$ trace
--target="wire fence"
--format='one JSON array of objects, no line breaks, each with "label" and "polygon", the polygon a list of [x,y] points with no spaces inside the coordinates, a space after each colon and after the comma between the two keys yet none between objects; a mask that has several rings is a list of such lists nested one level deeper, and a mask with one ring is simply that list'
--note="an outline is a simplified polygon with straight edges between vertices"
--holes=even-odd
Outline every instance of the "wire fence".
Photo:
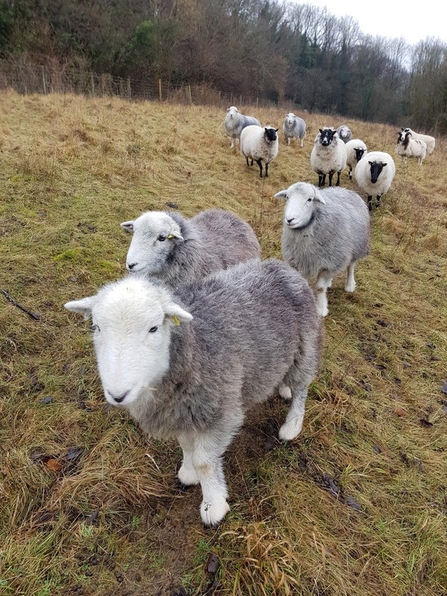
[{"label": "wire fence", "polygon": [[216,105],[220,106],[239,105],[254,105],[264,107],[277,106],[275,102],[265,99],[222,92],[215,89],[209,84],[204,84],[173,86],[166,83],[159,79],[141,79],[130,77],[123,78],[109,74],[101,74],[57,66],[38,66],[26,62],[20,63],[0,60],[0,89],[10,88],[21,94],[34,94],[67,93],[80,94],[91,97],[115,96],[129,100],[143,100],[202,105]]}]

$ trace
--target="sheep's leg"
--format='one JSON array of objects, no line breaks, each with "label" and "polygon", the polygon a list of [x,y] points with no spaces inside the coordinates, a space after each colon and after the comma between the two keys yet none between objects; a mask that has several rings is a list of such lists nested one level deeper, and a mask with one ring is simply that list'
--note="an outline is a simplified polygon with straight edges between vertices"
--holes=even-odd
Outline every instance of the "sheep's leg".
[{"label": "sheep's leg", "polygon": [[[246,165],[249,167],[250,166],[248,157],[246,155]],[[253,165],[253,161],[252,164],[250,165]]]},{"label": "sheep's leg", "polygon": [[[263,170],[262,165],[262,161],[263,160],[260,159],[256,160],[256,162],[258,164],[260,171],[260,176],[262,179],[262,172]],[[266,166],[266,176],[268,175],[267,172],[267,163]]]},{"label": "sheep's leg", "polygon": [[337,180],[336,185],[339,186],[340,184],[340,177],[341,173],[339,170],[337,173]]},{"label": "sheep's leg", "polygon": [[381,196],[382,196],[380,193],[378,196],[377,194],[376,201],[376,206],[377,208],[380,207],[381,201]]},{"label": "sheep's leg", "polygon": [[316,296],[316,301],[317,311],[321,316],[325,317],[328,313],[327,288],[331,286],[332,281],[332,277],[330,273],[326,270],[319,272],[315,286]]},{"label": "sheep's leg", "polygon": [[284,400],[289,401],[292,399],[292,393],[290,388],[286,383],[282,382],[279,386],[278,389],[279,394]]},{"label": "sheep's leg", "polygon": [[284,424],[281,427],[279,431],[279,438],[285,441],[289,441],[295,438],[301,432],[304,418],[307,395],[307,386],[306,388],[293,391],[293,400]]},{"label": "sheep's leg", "polygon": [[265,165],[265,177],[268,177],[268,162],[266,162]]},{"label": "sheep's leg", "polygon": [[372,211],[372,196],[370,195],[369,194],[367,198],[368,202],[368,207],[369,211]]},{"label": "sheep's leg", "polygon": [[300,138],[300,146],[301,148],[305,145],[304,144],[303,138]]},{"label": "sheep's leg", "polygon": [[319,180],[318,185],[320,187],[324,187],[326,179],[326,174],[318,173]]},{"label": "sheep's leg", "polygon": [[186,434],[184,435],[178,435],[177,439],[183,451],[183,461],[177,475],[181,484],[187,486],[194,485],[199,483],[199,478],[194,467],[193,462],[194,442],[194,438]]},{"label": "sheep's leg", "polygon": [[348,292],[354,292],[356,285],[354,274],[355,265],[355,261],[348,266],[347,271],[347,278],[345,287],[345,291]]},{"label": "sheep's leg", "polygon": [[348,174],[350,180],[351,178],[352,180],[352,169],[350,166]]},{"label": "sheep's leg", "polygon": [[328,175],[328,186],[332,186],[333,174],[335,173],[332,171],[330,171]]}]

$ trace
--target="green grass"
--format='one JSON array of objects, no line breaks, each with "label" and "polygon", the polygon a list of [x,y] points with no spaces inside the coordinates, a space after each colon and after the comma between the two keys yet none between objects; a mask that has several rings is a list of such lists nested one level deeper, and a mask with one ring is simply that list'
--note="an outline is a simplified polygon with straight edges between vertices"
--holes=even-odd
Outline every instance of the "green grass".
[{"label": "green grass", "polygon": [[[188,217],[209,206],[230,209],[251,223],[261,241],[263,257],[280,256],[282,205],[273,195],[298,180],[318,181],[308,162],[318,127],[343,123],[326,115],[304,115],[309,128],[304,148],[282,144],[267,179],[259,179],[257,168],[248,169],[243,158],[230,150],[223,128],[224,108],[122,101],[115,98],[89,99],[67,95],[23,96],[4,90],[0,131],[0,288],[40,319],[34,319],[0,296],[0,592],[17,596],[73,594],[78,596],[173,595],[183,587],[188,594],[338,596],[439,596],[447,593],[446,455],[447,447],[447,395],[440,390],[447,380],[447,189],[446,148],[443,138],[422,167],[410,161],[406,167],[396,158],[397,176],[380,209],[372,213],[371,254],[357,266],[357,290],[347,296],[341,276],[330,290],[324,354],[319,373],[311,388],[302,434],[290,444],[281,445],[275,437],[288,409],[277,396],[252,412],[224,458],[232,509],[218,529],[203,529],[199,516],[200,487],[182,493],[174,482],[181,455],[176,443],[147,440],[124,412],[107,407],[95,366],[88,324],[64,310],[63,303],[95,292],[100,285],[123,275],[129,237],[118,225],[148,209],[164,209],[172,202]],[[346,122],[369,147],[394,154],[395,129],[384,125],[350,121]],[[279,128],[287,110],[240,108]],[[220,565],[215,573],[206,570],[209,553],[217,554]],[[356,189],[343,173],[341,185]]]}]

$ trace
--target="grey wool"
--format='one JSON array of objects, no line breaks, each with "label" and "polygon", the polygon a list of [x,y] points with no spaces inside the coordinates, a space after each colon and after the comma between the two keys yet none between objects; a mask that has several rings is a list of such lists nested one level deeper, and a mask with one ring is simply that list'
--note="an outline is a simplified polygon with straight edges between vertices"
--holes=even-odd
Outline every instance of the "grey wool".
[{"label": "grey wool", "polygon": [[126,408],[146,434],[161,438],[175,437],[183,450],[183,462],[177,477],[184,485],[201,483],[203,495],[201,514],[204,524],[211,525],[218,523],[228,511],[227,492],[221,459],[232,439],[242,426],[246,410],[254,404],[263,402],[278,390],[282,397],[293,400],[279,435],[282,440],[291,440],[301,432],[309,383],[316,376],[321,354],[323,331],[312,291],[302,276],[283,261],[272,259],[262,261],[254,259],[172,291],[160,282],[148,280],[142,276],[130,276],[103,288],[94,296],[67,303],[67,309],[92,317],[95,351],[106,398],[111,403]]},{"label": "grey wool", "polygon": [[163,281],[171,287],[194,281],[220,269],[225,269],[238,263],[254,258],[259,258],[261,253],[260,245],[255,233],[249,224],[233,213],[219,209],[210,209],[201,212],[189,219],[177,212],[168,212],[150,211],[143,214],[135,220],[121,223],[122,228],[134,233],[127,253],[126,266],[130,272],[154,276]]}]

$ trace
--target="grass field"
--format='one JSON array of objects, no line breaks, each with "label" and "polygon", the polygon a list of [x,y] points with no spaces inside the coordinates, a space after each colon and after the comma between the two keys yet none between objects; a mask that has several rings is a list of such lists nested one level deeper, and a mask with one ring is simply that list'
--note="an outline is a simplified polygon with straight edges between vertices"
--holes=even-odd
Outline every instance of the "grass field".
[{"label": "grass field", "polygon": [[[257,167],[247,168],[243,157],[231,151],[223,127],[225,108],[127,102],[114,98],[89,99],[67,95],[23,96],[4,90],[0,95],[0,594],[19,596],[184,596],[199,595],[440,596],[447,593],[447,147],[443,139],[422,167],[410,160],[406,166],[396,159],[397,176],[380,209],[372,212],[371,254],[357,266],[357,291],[347,296],[341,276],[330,290],[324,354],[319,375],[311,387],[302,435],[290,444],[280,444],[276,437],[288,407],[276,396],[250,414],[224,459],[232,509],[218,528],[204,529],[199,518],[200,488],[180,491],[175,478],[181,455],[178,445],[145,438],[124,411],[107,407],[95,368],[88,323],[63,309],[64,302],[94,293],[100,285],[123,275],[129,237],[118,225],[149,209],[178,208],[186,217],[213,206],[237,212],[253,226],[262,244],[263,257],[280,256],[282,208],[273,194],[299,180],[318,182],[308,160],[317,128],[343,123],[327,115],[305,115],[309,131],[303,148],[282,142],[268,179],[260,179]],[[355,136],[364,139],[370,149],[394,152],[397,128],[348,120]],[[240,107],[266,124],[281,126],[286,110]],[[341,185],[356,189],[344,171]]]}]

